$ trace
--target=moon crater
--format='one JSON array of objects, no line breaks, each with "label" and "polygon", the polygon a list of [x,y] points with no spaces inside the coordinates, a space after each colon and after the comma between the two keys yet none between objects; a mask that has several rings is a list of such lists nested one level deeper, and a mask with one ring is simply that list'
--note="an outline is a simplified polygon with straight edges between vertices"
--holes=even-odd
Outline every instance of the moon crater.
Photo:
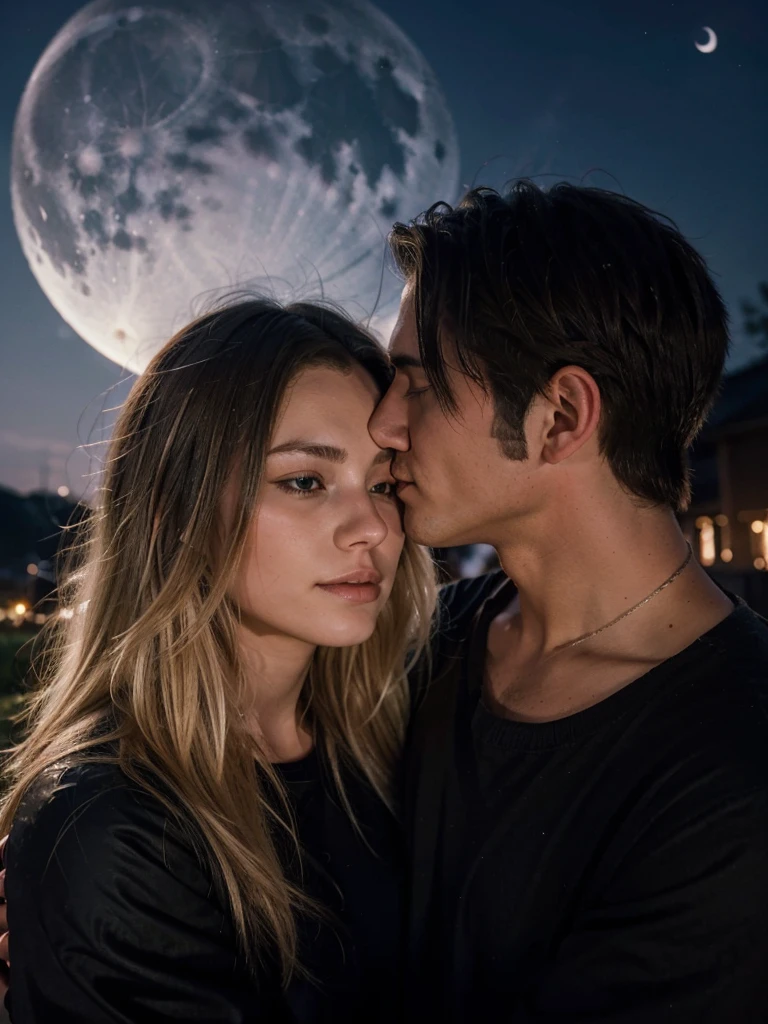
[{"label": "moon crater", "polygon": [[394,218],[407,219],[439,199],[454,200],[458,184],[458,149],[453,121],[429,66],[407,37],[368,0],[241,0],[236,4],[206,0],[160,0],[147,7],[115,0],[95,0],[68,22],[44,52],[22,97],[13,134],[12,199],[17,232],[31,268],[51,302],[77,332],[101,352],[131,369],[141,370],[158,346],[195,313],[198,298],[248,285],[260,287],[283,299],[322,292],[359,315],[370,314],[379,295],[382,320],[394,311],[399,285],[386,268],[384,238]]}]

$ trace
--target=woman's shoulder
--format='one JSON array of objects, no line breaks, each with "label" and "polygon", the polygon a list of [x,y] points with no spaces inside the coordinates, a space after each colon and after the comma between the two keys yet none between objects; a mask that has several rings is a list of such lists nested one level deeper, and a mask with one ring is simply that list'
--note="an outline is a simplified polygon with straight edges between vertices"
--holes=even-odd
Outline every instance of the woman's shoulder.
[{"label": "woman's shoulder", "polygon": [[64,761],[49,766],[40,773],[27,789],[14,820],[14,831],[45,828],[59,829],[76,820],[81,825],[107,826],[131,818],[152,820],[163,811],[160,801],[130,779],[120,766],[112,760],[89,759],[81,762]]},{"label": "woman's shoulder", "polygon": [[8,877],[42,879],[52,872],[68,879],[73,886],[79,881],[86,887],[109,878],[129,865],[136,870],[186,877],[195,890],[210,885],[190,830],[185,826],[183,817],[175,813],[157,796],[128,776],[118,764],[107,761],[90,760],[79,763],[62,763],[51,766],[41,773],[28,789],[15,816],[5,855]]},{"label": "woman's shoulder", "polygon": [[105,1020],[138,1021],[162,1019],[244,1021],[254,997],[249,975],[241,962],[232,918],[213,877],[169,806],[114,763],[90,763],[52,766],[29,788],[13,824],[5,854],[9,926],[14,938],[14,987],[11,997],[16,1020]]}]

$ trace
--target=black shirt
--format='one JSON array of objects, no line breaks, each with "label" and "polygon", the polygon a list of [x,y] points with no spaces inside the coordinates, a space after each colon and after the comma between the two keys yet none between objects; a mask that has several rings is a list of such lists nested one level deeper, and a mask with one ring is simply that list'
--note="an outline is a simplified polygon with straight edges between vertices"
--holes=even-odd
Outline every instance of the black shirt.
[{"label": "black shirt", "polygon": [[448,587],[443,596],[443,625],[435,645],[431,682],[415,720],[410,743],[407,785],[414,871],[410,927],[409,995],[414,1019],[429,1013],[438,1021],[503,1021],[507,1024],[755,1024],[768,1019],[768,624],[738,600],[733,613],[688,648],[591,708],[550,723],[524,723],[498,717],[483,706],[481,694],[488,625],[514,596],[514,586],[500,573]]},{"label": "black shirt", "polygon": [[392,1024],[400,1010],[405,852],[402,828],[367,784],[347,770],[344,774],[346,788],[361,835],[356,831],[338,797],[328,767],[317,750],[300,761],[276,765],[291,798],[303,853],[299,863],[295,856],[295,846],[283,847],[284,859],[294,880],[332,912],[329,920],[300,922],[300,959],[315,981],[294,981],[290,995],[293,1008],[299,1020],[318,1024],[358,1023],[362,1020]]},{"label": "black shirt", "polygon": [[393,1021],[398,998],[403,860],[400,828],[366,783],[346,772],[347,791],[364,838],[359,836],[337,798],[322,757],[315,753],[299,762],[277,766],[288,788],[302,848],[301,863],[287,842],[280,846],[286,873],[331,913],[325,918],[299,920],[299,954],[314,981],[298,978],[283,993],[273,957],[267,952],[254,972],[240,956],[226,901],[187,830],[179,827],[160,803],[130,782],[115,766],[94,764],[51,773],[30,791],[16,818],[5,855],[13,964],[9,1003],[13,1024],[152,1024],[170,1020],[234,1024],[323,1024],[364,1021]]}]

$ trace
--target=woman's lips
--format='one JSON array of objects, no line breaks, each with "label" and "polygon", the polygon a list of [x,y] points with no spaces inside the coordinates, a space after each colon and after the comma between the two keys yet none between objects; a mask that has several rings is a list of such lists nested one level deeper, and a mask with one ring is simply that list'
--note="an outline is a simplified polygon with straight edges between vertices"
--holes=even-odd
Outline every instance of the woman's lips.
[{"label": "woman's lips", "polygon": [[369,582],[361,583],[318,584],[319,589],[351,603],[361,604],[374,602],[380,597],[381,589],[379,584]]}]

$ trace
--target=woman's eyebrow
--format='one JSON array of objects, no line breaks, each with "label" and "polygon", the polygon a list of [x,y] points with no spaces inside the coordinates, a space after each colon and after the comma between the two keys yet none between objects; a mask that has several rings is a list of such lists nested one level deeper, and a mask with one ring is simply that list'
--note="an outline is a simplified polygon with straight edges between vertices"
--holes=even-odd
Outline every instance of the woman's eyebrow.
[{"label": "woman's eyebrow", "polygon": [[[268,455],[281,454],[301,454],[339,464],[344,463],[348,456],[347,450],[339,447],[317,443],[300,439],[292,439],[269,450]],[[386,448],[379,451],[372,461],[372,465],[378,465],[392,460],[395,454],[395,449]]]},{"label": "woman's eyebrow", "polygon": [[385,462],[391,462],[395,455],[395,449],[389,448],[384,448],[375,457],[371,465],[378,465]]},{"label": "woman's eyebrow", "polygon": [[294,453],[322,459],[335,463],[342,463],[348,458],[348,453],[345,449],[330,445],[316,443],[299,439],[292,439],[270,449],[267,455]]}]

